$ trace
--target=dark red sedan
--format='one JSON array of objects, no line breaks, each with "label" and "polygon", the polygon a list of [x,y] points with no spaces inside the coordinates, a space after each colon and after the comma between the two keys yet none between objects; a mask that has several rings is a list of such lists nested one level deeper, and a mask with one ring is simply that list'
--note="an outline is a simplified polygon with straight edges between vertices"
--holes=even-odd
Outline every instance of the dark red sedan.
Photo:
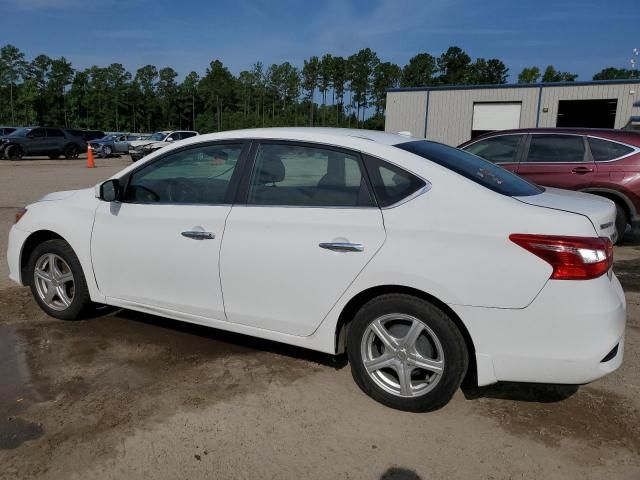
[{"label": "dark red sedan", "polygon": [[629,224],[633,227],[640,225],[640,133],[627,131],[603,129],[573,129],[565,128],[537,129],[533,128],[491,132],[464,143],[458,147],[513,171],[539,185],[586,192],[612,199],[617,205],[616,227],[619,240]]}]

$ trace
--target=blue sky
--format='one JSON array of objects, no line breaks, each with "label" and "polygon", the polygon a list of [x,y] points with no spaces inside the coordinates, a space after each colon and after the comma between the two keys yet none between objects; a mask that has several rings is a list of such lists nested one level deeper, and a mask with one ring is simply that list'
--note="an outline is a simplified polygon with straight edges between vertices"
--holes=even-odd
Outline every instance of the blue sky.
[{"label": "blue sky", "polygon": [[[404,64],[416,53],[425,51],[437,56],[449,46],[458,45],[473,57],[500,57],[510,69],[512,82],[524,66],[553,64],[556,68],[578,73],[581,80],[589,80],[594,73],[607,66],[628,67],[632,49],[640,46],[640,6],[637,0],[532,1],[526,0],[334,0],[297,1],[291,0],[178,1],[156,0],[0,0],[0,44],[13,43],[31,58],[42,52],[54,57],[65,56],[77,68],[121,62],[131,71],[150,62],[158,67],[171,66],[183,76],[193,69],[202,74],[211,60],[218,58],[236,74],[259,60],[267,64],[289,61],[301,67],[304,58],[325,53],[347,56],[363,47],[371,47],[384,60]],[[16,21],[7,21],[15,14]]]}]

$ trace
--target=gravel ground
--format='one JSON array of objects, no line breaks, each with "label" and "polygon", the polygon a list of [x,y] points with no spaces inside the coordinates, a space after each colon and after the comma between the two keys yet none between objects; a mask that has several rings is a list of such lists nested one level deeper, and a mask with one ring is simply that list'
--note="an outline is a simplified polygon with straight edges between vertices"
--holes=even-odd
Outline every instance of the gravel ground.
[{"label": "gravel ground", "polygon": [[503,384],[475,391],[459,391],[447,408],[428,414],[401,413],[376,404],[358,390],[343,359],[130,311],[111,312],[100,318],[66,323],[46,316],[37,307],[28,290],[6,282],[6,237],[16,209],[52,191],[91,186],[129,164],[127,157],[97,161],[99,167],[90,171],[79,161],[0,161],[0,418],[0,478],[41,479],[288,478],[403,479],[531,478],[558,479],[640,479],[640,334],[638,316],[640,301],[640,246],[634,237],[616,249],[616,270],[626,290],[629,310],[624,364],[616,373],[581,388]]}]

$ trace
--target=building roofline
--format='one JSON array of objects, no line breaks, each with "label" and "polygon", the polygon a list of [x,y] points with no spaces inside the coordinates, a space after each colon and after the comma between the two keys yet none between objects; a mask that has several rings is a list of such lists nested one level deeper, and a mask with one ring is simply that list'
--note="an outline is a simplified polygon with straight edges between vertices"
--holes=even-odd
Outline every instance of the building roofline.
[{"label": "building roofline", "polygon": [[583,86],[588,85],[607,85],[630,84],[640,84],[640,79],[618,79],[614,80],[601,80],[585,81],[563,82],[549,82],[518,84],[493,84],[471,85],[452,85],[434,86],[412,87],[403,87],[387,89],[387,92],[427,91],[465,90],[488,89],[519,88],[534,88],[557,87]]}]

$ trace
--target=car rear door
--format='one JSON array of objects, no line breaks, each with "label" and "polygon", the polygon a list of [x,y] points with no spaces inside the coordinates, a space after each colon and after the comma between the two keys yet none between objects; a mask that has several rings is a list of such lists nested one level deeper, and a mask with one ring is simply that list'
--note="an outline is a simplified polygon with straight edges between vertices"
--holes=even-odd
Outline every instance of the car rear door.
[{"label": "car rear door", "polygon": [[588,153],[586,139],[581,135],[546,133],[532,133],[527,140],[525,154],[516,171],[520,175],[539,185],[575,190],[580,190],[590,186],[596,173],[596,168],[592,158]]},{"label": "car rear door", "polygon": [[263,141],[255,143],[252,149],[253,166],[242,179],[240,203],[234,205],[228,218],[222,245],[220,267],[226,314],[229,321],[253,327],[299,336],[311,335],[339,298],[381,247],[386,238],[381,211],[375,204],[359,153],[329,146],[281,141]]},{"label": "car rear door", "polygon": [[522,154],[524,150],[526,135],[522,134],[507,134],[503,135],[497,135],[482,139],[462,148],[471,153],[479,156],[491,162],[511,171],[516,171]]},{"label": "car rear door", "polygon": [[201,319],[225,320],[219,272],[219,253],[226,219],[231,209],[231,201],[240,178],[241,166],[249,143],[236,141],[192,145],[169,153],[143,165],[121,181],[126,185],[120,202],[101,202],[96,212],[91,244],[92,263],[99,290],[117,305],[125,306],[129,304],[146,307],[150,311],[167,311],[196,316]]}]

